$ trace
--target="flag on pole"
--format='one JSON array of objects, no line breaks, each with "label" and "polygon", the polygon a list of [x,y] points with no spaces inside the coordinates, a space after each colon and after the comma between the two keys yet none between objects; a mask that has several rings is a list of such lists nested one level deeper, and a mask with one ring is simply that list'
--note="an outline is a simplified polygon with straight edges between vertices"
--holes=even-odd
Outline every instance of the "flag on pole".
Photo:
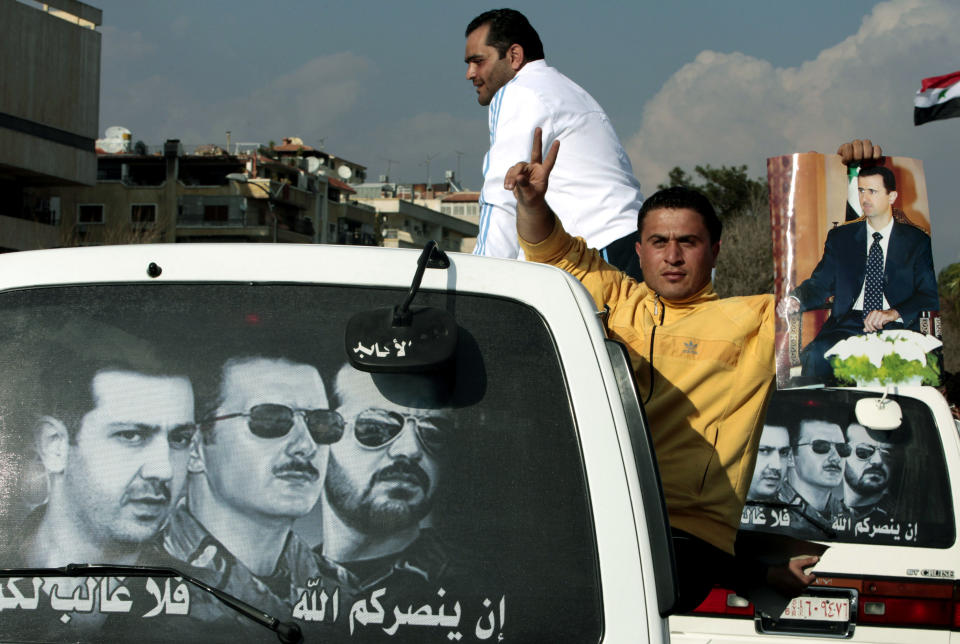
[{"label": "flag on pole", "polygon": [[923,79],[921,87],[917,92],[915,98],[914,122],[916,126],[935,120],[956,117],[960,117],[960,70],[954,73]]}]

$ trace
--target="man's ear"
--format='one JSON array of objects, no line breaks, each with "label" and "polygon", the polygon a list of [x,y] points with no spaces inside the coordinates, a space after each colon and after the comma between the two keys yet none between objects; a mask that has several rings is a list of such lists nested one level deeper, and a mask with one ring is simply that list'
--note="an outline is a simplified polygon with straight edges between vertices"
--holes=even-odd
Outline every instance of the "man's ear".
[{"label": "man's ear", "polygon": [[716,262],[719,254],[722,240],[719,240],[710,246],[713,254],[713,258],[712,267],[716,267]]},{"label": "man's ear", "polygon": [[888,194],[889,204],[892,206],[896,200],[898,196],[898,192],[896,191],[890,191]]},{"label": "man's ear", "polygon": [[191,440],[188,462],[188,472],[193,473],[201,473],[205,472],[205,467],[202,444],[202,431],[198,430],[194,434]]},{"label": "man's ear", "polygon": [[521,45],[514,43],[508,49],[505,56],[514,72],[519,71],[525,63],[525,58],[523,48]]},{"label": "man's ear", "polygon": [[62,473],[65,469],[69,452],[69,433],[63,423],[58,419],[48,416],[43,416],[39,420],[35,431],[37,451],[44,467],[48,473]]},{"label": "man's ear", "polygon": [[641,243],[642,242],[639,241],[635,242],[635,253],[637,254],[638,260],[640,264],[642,270],[642,264]]}]

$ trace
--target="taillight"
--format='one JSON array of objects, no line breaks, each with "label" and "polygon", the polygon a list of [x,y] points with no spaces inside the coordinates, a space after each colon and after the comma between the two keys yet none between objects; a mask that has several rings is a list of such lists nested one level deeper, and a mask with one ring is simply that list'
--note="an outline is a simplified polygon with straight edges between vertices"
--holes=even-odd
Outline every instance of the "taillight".
[{"label": "taillight", "polygon": [[953,615],[953,624],[952,626],[953,630],[960,630],[960,582],[956,582],[954,585],[953,602],[954,606]]},{"label": "taillight", "polygon": [[741,616],[754,617],[754,605],[747,600],[739,596],[733,591],[722,588],[714,588],[707,597],[693,612],[694,614],[720,616]]},{"label": "taillight", "polygon": [[860,624],[914,625],[927,626],[951,626],[952,600],[934,600],[895,598],[883,598],[865,597],[863,609],[860,615]]},{"label": "taillight", "polygon": [[864,580],[859,602],[858,621],[864,625],[875,625],[960,628],[960,583],[956,584],[939,582],[917,583],[888,582]]},{"label": "taillight", "polygon": [[[960,582],[911,582],[864,580],[845,578],[821,578],[811,589],[821,586],[840,588],[847,587],[859,590],[857,621],[861,625],[880,626],[946,627],[960,631]],[[714,588],[693,614],[706,616],[753,617],[754,605],[731,590],[722,588]]]}]

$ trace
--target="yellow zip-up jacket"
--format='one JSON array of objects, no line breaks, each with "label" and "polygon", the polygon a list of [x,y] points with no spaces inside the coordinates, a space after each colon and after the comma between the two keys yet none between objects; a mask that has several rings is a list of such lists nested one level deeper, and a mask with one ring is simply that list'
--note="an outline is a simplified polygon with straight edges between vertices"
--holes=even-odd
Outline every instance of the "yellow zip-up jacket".
[{"label": "yellow zip-up jacket", "polygon": [[520,241],[527,259],[560,267],[575,276],[590,292],[600,310],[609,305],[610,313],[606,323],[609,336],[628,346],[642,401],[651,393],[650,346],[653,337],[653,392],[645,406],[656,452],[670,523],[731,554],[753,470],[767,405],[775,380],[774,342],[775,306],[773,295],[719,298],[710,285],[686,300],[663,300],[644,283],[638,283],[607,263],[580,238],[570,237],[556,219],[553,233],[538,245]]}]

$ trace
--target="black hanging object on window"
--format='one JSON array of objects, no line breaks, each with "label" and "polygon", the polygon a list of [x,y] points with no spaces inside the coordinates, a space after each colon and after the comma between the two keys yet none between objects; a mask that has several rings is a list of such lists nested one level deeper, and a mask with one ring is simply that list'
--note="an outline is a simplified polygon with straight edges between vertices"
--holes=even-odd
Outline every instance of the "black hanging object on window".
[{"label": "black hanging object on window", "polygon": [[401,304],[392,308],[364,311],[354,314],[347,323],[345,335],[345,347],[349,361],[357,369],[370,372],[419,372],[439,369],[450,363],[456,351],[457,337],[457,325],[452,315],[445,310],[433,307],[411,307],[419,289],[426,268],[447,269],[451,261],[432,239],[425,246],[417,262],[417,268],[409,291]]}]

